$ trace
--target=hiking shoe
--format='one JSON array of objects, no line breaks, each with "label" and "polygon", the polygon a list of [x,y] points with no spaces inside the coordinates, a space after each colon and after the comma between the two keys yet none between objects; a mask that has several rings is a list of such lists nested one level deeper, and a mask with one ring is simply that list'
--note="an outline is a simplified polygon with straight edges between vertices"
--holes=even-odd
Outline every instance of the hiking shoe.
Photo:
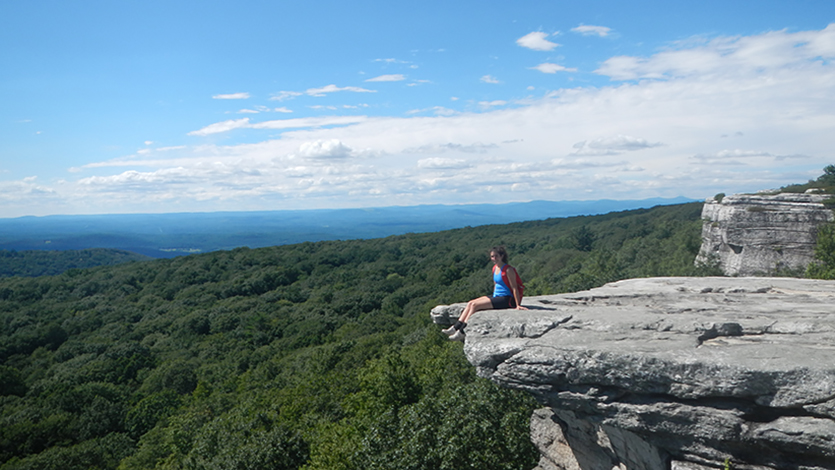
[{"label": "hiking shoe", "polygon": [[453,325],[448,328],[444,329],[441,330],[441,332],[447,335],[452,335],[458,330],[456,330],[454,325]]},{"label": "hiking shoe", "polygon": [[464,342],[465,338],[465,334],[462,330],[457,330],[454,334],[449,337],[450,340],[455,341],[459,341]]}]

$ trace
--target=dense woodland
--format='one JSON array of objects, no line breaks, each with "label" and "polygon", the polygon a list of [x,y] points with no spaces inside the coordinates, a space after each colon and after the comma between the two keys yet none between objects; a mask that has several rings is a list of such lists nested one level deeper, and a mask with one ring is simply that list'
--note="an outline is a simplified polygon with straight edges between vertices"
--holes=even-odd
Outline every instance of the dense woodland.
[{"label": "dense woodland", "polygon": [[146,256],[121,250],[105,249],[86,249],[82,250],[53,251],[31,250],[22,251],[6,250],[0,250],[0,278],[18,276],[33,277],[45,275],[56,275],[71,269],[81,269],[99,266],[112,265],[133,261],[151,260]]},{"label": "dense woodland", "polygon": [[371,240],[307,243],[258,249],[243,249],[85,269],[71,269],[57,276],[0,279],[0,469],[397,469],[531,469],[538,457],[529,439],[529,418],[536,405],[526,394],[502,389],[476,376],[463,355],[461,344],[448,341],[429,320],[428,310],[435,305],[459,302],[489,293],[491,286],[488,252],[493,245],[504,244],[527,287],[526,296],[580,290],[631,277],[717,274],[716,267],[693,265],[700,243],[700,203],[590,216],[489,226]]}]

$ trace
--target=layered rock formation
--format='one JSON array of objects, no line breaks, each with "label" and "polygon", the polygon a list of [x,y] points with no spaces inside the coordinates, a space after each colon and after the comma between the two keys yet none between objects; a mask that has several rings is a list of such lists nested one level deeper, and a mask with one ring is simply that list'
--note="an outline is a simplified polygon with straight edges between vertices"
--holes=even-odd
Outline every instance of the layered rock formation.
[{"label": "layered rock formation", "polygon": [[[569,469],[584,470],[638,469],[643,470],[699,470],[724,467],[726,459],[737,469],[835,469],[835,282],[785,278],[652,278],[621,281],[588,291],[524,299],[529,311],[506,310],[477,312],[469,321],[464,351],[480,375],[500,385],[530,392],[545,406],[531,417],[532,439],[543,454],[537,470]],[[461,312],[464,304],[436,307],[431,314],[437,324],[449,324]]]},{"label": "layered rock formation", "polygon": [[803,270],[814,259],[815,235],[818,226],[833,220],[833,213],[821,203],[832,195],[783,193],[774,195],[737,195],[727,196],[718,201],[709,198],[704,205],[702,215],[704,221],[701,250],[696,262],[707,263],[717,260],[726,275],[733,276],[761,275],[790,270]]}]

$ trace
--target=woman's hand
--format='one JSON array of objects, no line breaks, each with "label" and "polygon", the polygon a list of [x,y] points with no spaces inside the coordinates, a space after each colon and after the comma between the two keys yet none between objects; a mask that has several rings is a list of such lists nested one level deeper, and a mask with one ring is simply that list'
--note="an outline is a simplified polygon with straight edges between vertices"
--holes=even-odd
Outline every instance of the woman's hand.
[{"label": "woman's hand", "polygon": [[518,310],[529,310],[528,308],[521,305],[520,305],[515,308]]}]

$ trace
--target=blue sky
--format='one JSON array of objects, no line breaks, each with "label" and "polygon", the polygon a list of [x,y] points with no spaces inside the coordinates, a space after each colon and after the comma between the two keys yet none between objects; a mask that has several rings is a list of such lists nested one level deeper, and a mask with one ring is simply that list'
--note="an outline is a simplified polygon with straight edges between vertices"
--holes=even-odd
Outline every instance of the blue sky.
[{"label": "blue sky", "polygon": [[0,0],[0,218],[33,215],[332,208],[427,204],[494,203],[537,200],[630,199],[684,196],[693,198],[778,187],[816,177],[835,156],[835,1],[530,1],[386,2],[52,1]]}]

